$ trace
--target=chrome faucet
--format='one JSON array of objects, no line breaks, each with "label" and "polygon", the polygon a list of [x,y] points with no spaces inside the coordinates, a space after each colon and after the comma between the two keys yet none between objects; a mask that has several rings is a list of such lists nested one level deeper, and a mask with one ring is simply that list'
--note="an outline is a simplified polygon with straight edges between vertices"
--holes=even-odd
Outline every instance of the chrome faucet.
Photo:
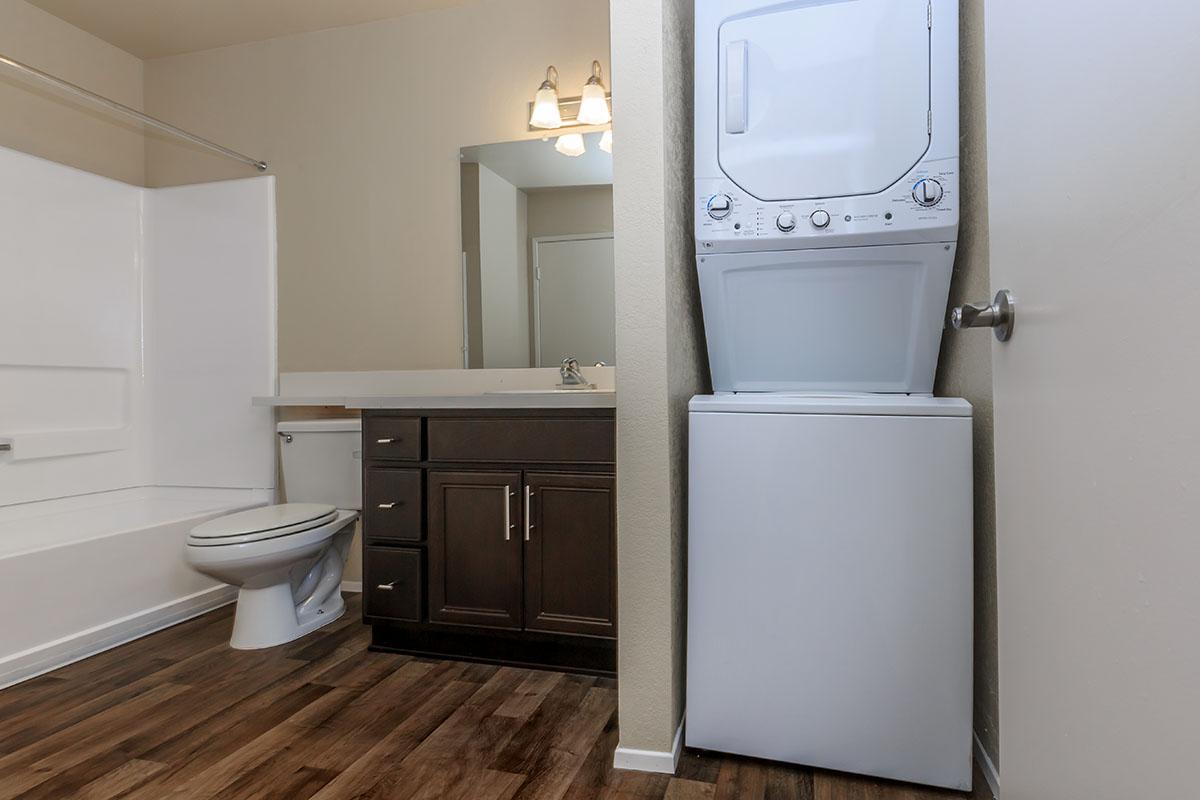
[{"label": "chrome faucet", "polygon": [[560,369],[561,383],[562,387],[576,387],[583,388],[590,387],[587,380],[583,375],[578,360],[573,357],[568,357],[563,359]]}]

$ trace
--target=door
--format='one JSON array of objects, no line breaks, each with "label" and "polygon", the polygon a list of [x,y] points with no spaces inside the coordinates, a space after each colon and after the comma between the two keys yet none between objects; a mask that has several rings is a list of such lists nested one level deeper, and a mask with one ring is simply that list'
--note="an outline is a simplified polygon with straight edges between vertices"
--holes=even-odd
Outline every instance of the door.
[{"label": "door", "polygon": [[720,26],[718,50],[718,149],[721,168],[732,181],[756,198],[774,201],[867,194],[883,191],[905,175],[928,150],[930,134],[930,17],[928,3],[910,0],[843,0],[839,2],[767,3],[746,13],[734,13]]},{"label": "door", "polygon": [[522,476],[515,472],[454,472],[430,471],[428,476],[429,548],[429,619],[433,621],[501,628],[520,628],[522,620],[522,550],[521,546],[522,510],[518,493]]},{"label": "door", "polygon": [[991,278],[995,289],[1010,288],[1018,306],[1013,340],[993,344],[999,644],[1000,784],[1003,800],[1092,800],[1194,797],[1200,704],[1200,522],[1200,429],[1195,402],[1200,395],[1200,352],[1190,310],[1200,303],[1200,153],[1195,132],[1200,129],[1199,3],[1154,3],[1104,11],[1088,0],[1005,0],[986,3],[986,70]]},{"label": "door", "polygon": [[615,364],[615,286],[613,236],[609,234],[535,238],[533,244],[535,271],[534,300],[535,304],[534,329],[536,366],[557,367],[566,356],[573,356],[586,366],[602,361],[609,365]]},{"label": "door", "polygon": [[525,559],[525,627],[529,630],[615,636],[615,479],[609,475],[526,473],[525,502],[527,517],[524,535]]}]

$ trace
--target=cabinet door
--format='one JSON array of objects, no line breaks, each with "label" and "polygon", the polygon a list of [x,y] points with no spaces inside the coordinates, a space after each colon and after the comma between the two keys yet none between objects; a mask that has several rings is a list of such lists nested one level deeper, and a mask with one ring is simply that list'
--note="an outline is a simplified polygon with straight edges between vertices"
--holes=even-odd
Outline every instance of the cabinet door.
[{"label": "cabinet door", "polygon": [[522,620],[522,505],[520,501],[521,475],[515,472],[454,472],[430,471],[428,475],[429,619],[434,621],[502,628],[520,628]]},{"label": "cabinet door", "polygon": [[526,473],[524,505],[528,508],[528,524],[523,533],[525,552],[525,627],[530,630],[615,636],[616,609],[615,586],[615,482],[611,475]]}]

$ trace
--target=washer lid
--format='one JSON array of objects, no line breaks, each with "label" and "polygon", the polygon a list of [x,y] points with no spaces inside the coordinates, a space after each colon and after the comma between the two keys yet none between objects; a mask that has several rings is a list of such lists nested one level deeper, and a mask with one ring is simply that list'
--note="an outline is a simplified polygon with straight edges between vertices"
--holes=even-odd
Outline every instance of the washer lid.
[{"label": "washer lid", "polygon": [[874,194],[894,185],[922,158],[930,143],[930,23],[927,3],[908,0],[841,0],[837,2],[780,3],[725,21],[719,29],[718,70],[718,158],[722,170],[734,183],[759,200],[778,201]]},{"label": "washer lid", "polygon": [[336,516],[336,510],[332,505],[309,503],[287,503],[256,508],[219,517],[200,524],[192,530],[191,537],[198,539],[216,539],[256,533],[269,533],[273,536],[280,536],[307,530],[332,521]]},{"label": "washer lid", "polygon": [[690,412],[795,414],[871,416],[944,417],[972,417],[972,407],[965,399],[934,397],[923,395],[852,393],[766,393],[724,393],[693,397],[689,404]]}]

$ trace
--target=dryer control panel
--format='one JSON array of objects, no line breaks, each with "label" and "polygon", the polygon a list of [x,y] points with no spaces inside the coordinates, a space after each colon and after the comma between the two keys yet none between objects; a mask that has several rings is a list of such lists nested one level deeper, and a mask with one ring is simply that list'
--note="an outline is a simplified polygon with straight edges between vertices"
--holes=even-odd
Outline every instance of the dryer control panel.
[{"label": "dryer control panel", "polygon": [[709,253],[822,248],[866,245],[955,241],[957,232],[959,187],[958,158],[922,162],[888,190],[870,195],[774,202],[754,198],[726,178],[696,179],[695,226],[697,253]]}]

